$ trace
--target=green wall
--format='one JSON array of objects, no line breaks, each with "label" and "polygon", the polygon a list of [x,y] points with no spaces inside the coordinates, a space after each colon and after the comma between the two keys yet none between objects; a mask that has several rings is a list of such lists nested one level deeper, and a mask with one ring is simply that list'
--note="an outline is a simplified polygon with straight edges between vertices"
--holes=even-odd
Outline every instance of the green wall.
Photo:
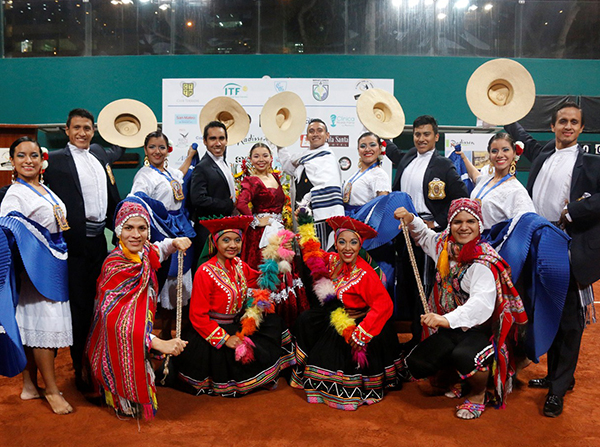
[{"label": "green wall", "polygon": [[[88,109],[97,116],[100,110],[111,101],[127,97],[142,101],[152,108],[158,119],[162,122],[162,78],[250,78],[268,76],[274,77],[325,78],[393,78],[395,82],[395,95],[402,105],[408,122],[423,114],[435,115],[441,125],[472,126],[476,119],[467,106],[465,94],[466,84],[472,72],[487,59],[480,58],[436,57],[311,55],[183,55],[179,56],[124,56],[102,57],[0,59],[0,96],[2,103],[0,110],[0,123],[23,124],[63,123],[71,108],[80,107]],[[599,96],[600,60],[567,60],[523,59],[521,63],[529,70],[535,82],[537,94]],[[132,168],[115,172],[124,193],[131,184]],[[65,142],[51,138],[49,147],[61,147]],[[539,139],[550,138],[540,134]],[[45,136],[40,134],[40,140],[44,141]]]}]

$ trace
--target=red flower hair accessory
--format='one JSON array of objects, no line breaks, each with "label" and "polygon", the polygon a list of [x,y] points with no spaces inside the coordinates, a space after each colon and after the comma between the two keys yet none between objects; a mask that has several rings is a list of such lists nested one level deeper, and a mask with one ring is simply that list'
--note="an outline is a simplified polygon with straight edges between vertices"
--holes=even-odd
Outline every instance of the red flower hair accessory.
[{"label": "red flower hair accessory", "polygon": [[43,174],[47,168],[48,166],[48,160],[49,158],[48,149],[44,147],[40,147],[42,155],[42,161],[43,159],[41,173]]},{"label": "red flower hair accessory", "polygon": [[516,141],[515,144],[515,151],[517,156],[521,156],[523,154],[524,150],[524,143],[520,141]]}]

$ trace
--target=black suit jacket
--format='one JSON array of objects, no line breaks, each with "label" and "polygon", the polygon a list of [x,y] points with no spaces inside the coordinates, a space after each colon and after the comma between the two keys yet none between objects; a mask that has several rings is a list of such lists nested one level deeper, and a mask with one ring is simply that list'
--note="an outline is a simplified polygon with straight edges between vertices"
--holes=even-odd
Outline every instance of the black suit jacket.
[{"label": "black suit jacket", "polygon": [[[458,174],[454,165],[451,160],[438,154],[437,150],[433,148],[434,152],[424,174],[423,185],[423,193],[427,207],[432,213],[436,222],[442,230],[446,227],[449,207],[451,202],[456,199],[469,196],[466,186]],[[401,191],[401,178],[406,168],[417,156],[417,150],[415,146],[403,154],[394,143],[387,141],[386,155],[394,164],[397,170],[392,186],[393,191]],[[445,198],[433,200],[428,197],[429,183],[435,179],[439,179],[445,183]]]},{"label": "black suit jacket", "polygon": [[196,218],[213,216],[218,215],[230,216],[234,209],[234,203],[232,199],[227,181],[222,171],[207,152],[200,160],[194,169],[191,177],[190,188],[190,199]]},{"label": "black suit jacket", "polygon": [[[600,157],[587,154],[579,146],[579,152],[573,169],[570,192],[568,211],[572,221],[565,229],[572,239],[570,247],[572,271],[575,278],[581,285],[588,285],[600,279]],[[554,139],[543,146],[530,136],[520,124],[515,123],[504,127],[506,131],[516,140],[522,141],[525,145],[524,154],[532,163],[527,184],[527,190],[532,196],[535,181],[543,164],[555,151],[556,144]],[[582,198],[585,193],[590,194],[588,198]]]},{"label": "black suit jacket", "polygon": [[[86,221],[84,204],[81,187],[74,160],[70,150],[68,146],[63,149],[49,152],[48,168],[44,174],[44,180],[51,190],[57,194],[65,204],[67,209],[67,218],[70,228],[63,234],[71,255],[76,256],[84,255],[84,243],[86,236]],[[117,185],[112,183],[105,166],[112,164],[122,156],[124,150],[118,146],[113,146],[108,150],[97,144],[92,144],[89,150],[97,158],[104,168],[107,178],[107,187],[108,201],[106,226],[112,230],[114,223],[114,213],[116,206],[120,201],[120,197]]]}]

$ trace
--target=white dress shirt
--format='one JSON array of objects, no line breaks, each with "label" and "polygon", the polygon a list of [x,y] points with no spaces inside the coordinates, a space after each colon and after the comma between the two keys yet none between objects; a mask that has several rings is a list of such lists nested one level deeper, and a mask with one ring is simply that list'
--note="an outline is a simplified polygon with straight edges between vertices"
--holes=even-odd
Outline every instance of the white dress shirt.
[{"label": "white dress shirt", "polygon": [[576,144],[570,147],[562,149],[556,149],[555,153],[545,160],[540,170],[533,186],[533,202],[538,214],[553,222],[558,221],[565,206],[569,200],[573,169],[578,155],[578,146]]},{"label": "white dress shirt", "polygon": [[212,158],[223,173],[227,181],[232,199],[235,204],[236,200],[236,195],[235,184],[234,180],[233,175],[229,166],[225,161],[223,156],[217,157],[207,150],[207,154]]},{"label": "white dress shirt", "polygon": [[67,143],[73,157],[77,171],[84,203],[85,215],[87,220],[95,222],[102,222],[106,220],[107,214],[108,198],[106,173],[101,163],[95,156],[90,153],[89,149],[80,149],[70,143]]},{"label": "white dress shirt", "polygon": [[413,203],[418,214],[432,214],[430,210],[426,207],[423,191],[424,174],[433,154],[435,149],[433,149],[423,154],[417,153],[417,157],[407,165],[402,174],[401,181],[401,191],[405,192],[411,196]]}]

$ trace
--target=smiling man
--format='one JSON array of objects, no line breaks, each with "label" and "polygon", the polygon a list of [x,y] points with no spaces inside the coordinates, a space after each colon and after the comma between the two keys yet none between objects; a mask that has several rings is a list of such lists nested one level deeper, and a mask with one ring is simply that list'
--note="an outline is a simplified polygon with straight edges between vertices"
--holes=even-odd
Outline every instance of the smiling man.
[{"label": "smiling man", "polygon": [[576,103],[566,102],[557,108],[552,115],[551,128],[556,138],[543,146],[533,139],[518,122],[504,127],[515,140],[524,141],[524,154],[532,163],[527,185],[527,189],[532,198],[537,213],[559,226],[571,237],[570,252],[571,269],[569,286],[558,330],[548,354],[548,372],[546,377],[530,380],[529,386],[535,388],[547,388],[548,392],[543,409],[544,415],[557,418],[562,412],[565,392],[574,388],[574,374],[577,364],[583,330],[586,324],[587,312],[593,304],[593,294],[592,283],[600,279],[600,182],[600,157],[584,153],[577,141],[584,128],[584,114]]},{"label": "smiling man", "polygon": [[73,327],[73,344],[71,352],[77,387],[81,391],[88,391],[88,384],[84,378],[83,359],[86,340],[90,326],[96,289],[96,282],[101,270],[102,264],[107,254],[107,244],[104,232],[105,227],[112,229],[114,210],[120,199],[115,179],[112,173],[111,164],[120,158],[124,151],[121,147],[113,146],[108,150],[97,144],[90,144],[94,134],[94,116],[86,109],[73,109],[68,116],[65,132],[69,140],[66,148],[50,152],[48,168],[44,174],[45,181],[66,205],[68,218],[71,229],[63,234],[68,247],[69,293]]},{"label": "smiling man", "polygon": [[341,184],[341,170],[334,154],[330,149],[327,142],[329,135],[326,124],[319,118],[310,119],[307,129],[307,138],[309,145],[309,149],[293,154],[286,148],[278,147],[278,156],[284,171],[294,177],[296,187],[295,206],[308,206],[312,209],[316,230],[323,247],[327,246],[326,238],[330,231],[326,226],[325,220],[330,217],[344,215]]},{"label": "smiling man", "polygon": [[[416,117],[413,123],[413,133],[414,147],[403,153],[391,140],[387,145],[386,154],[396,167],[396,175],[392,185],[392,190],[405,192],[410,195],[417,212],[428,227],[440,231],[446,227],[448,210],[452,200],[468,196],[467,188],[458,174],[452,161],[436,152],[436,144],[439,139],[438,124],[434,117],[427,115]],[[398,237],[395,242],[398,261],[397,280],[396,314],[403,318],[409,318],[412,322],[413,339],[404,347],[409,351],[420,338],[422,327],[418,318],[422,311],[422,307],[406,244],[402,237]],[[413,248],[421,277],[424,281],[427,294],[433,285],[434,266],[420,248],[413,244]]]}]

